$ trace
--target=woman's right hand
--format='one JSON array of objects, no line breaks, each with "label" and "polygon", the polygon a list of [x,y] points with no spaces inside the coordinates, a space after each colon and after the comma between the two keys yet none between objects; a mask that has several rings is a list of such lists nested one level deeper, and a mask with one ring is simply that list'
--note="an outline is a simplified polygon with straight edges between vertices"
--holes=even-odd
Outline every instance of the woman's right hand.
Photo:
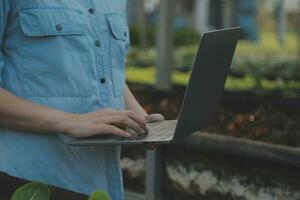
[{"label": "woman's right hand", "polygon": [[111,134],[120,136],[125,137],[130,137],[130,133],[126,132],[126,128],[129,128],[140,134],[144,134],[148,132],[146,125],[146,120],[137,114],[132,111],[124,110],[103,109],[98,111],[82,114],[68,114],[59,122],[58,122],[60,129],[64,133],[74,138],[83,138],[98,135],[104,135]]}]

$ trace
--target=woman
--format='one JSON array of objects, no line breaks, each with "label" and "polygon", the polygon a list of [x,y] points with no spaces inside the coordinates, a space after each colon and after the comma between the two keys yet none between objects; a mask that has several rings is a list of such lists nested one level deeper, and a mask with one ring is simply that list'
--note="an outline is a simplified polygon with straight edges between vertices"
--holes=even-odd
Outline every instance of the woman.
[{"label": "woman", "polygon": [[120,0],[11,0],[1,0],[0,5],[0,67],[1,71],[0,106],[0,170],[14,177],[43,182],[49,184],[85,194],[89,194],[98,189],[108,192],[112,200],[123,199],[123,188],[119,162],[120,156],[120,147],[116,146],[104,147],[69,147],[66,143],[72,138],[79,138],[110,133],[116,135],[129,137],[124,128],[130,128],[141,134],[147,132],[145,122],[164,119],[160,114],[148,115],[137,102],[125,83],[124,72],[124,60],[129,44],[129,37],[125,14],[126,0]]}]

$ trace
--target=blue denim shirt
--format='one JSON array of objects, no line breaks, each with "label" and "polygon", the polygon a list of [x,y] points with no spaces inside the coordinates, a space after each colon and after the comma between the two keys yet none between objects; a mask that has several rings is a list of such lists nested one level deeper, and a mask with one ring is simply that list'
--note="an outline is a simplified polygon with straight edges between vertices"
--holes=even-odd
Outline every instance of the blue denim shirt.
[{"label": "blue denim shirt", "polygon": [[[49,107],[67,112],[84,113],[106,108],[123,109],[125,105],[123,95],[125,82],[124,75],[124,60],[129,44],[129,38],[127,22],[125,16],[126,0],[0,0],[0,57],[1,87],[24,99]],[[107,191],[113,200],[123,199],[122,179],[119,162],[120,156],[120,147],[115,146],[107,147],[71,147],[66,144],[71,139],[62,133],[52,134],[36,134],[0,129],[0,170],[13,176],[38,181],[83,193],[88,194],[98,189]]]}]

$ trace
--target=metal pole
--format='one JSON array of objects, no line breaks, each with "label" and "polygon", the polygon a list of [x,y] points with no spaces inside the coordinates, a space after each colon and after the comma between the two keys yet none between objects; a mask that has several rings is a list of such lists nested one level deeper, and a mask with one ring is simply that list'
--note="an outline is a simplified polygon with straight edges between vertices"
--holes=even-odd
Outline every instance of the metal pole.
[{"label": "metal pole", "polygon": [[284,1],[282,0],[280,0],[276,6],[276,12],[277,28],[277,35],[279,43],[282,45],[284,41],[284,37],[286,29],[286,20],[284,6]]},{"label": "metal pole", "polygon": [[162,179],[162,170],[163,164],[162,159],[161,150],[158,146],[155,150],[148,150],[146,154],[146,187],[145,191],[146,195],[146,200],[157,200],[161,199],[161,195],[162,183],[161,185]]},{"label": "metal pole", "polygon": [[198,32],[199,33],[201,34],[202,33],[209,30],[210,29],[209,24],[209,5],[210,1],[208,0],[197,0],[195,3],[195,23],[195,27]]},{"label": "metal pole", "polygon": [[172,26],[173,16],[174,0],[160,0],[160,7],[159,22],[157,34],[157,46],[158,50],[157,59],[157,65],[156,84],[156,88],[162,90],[167,90],[171,88],[171,76],[173,60],[173,28]]},{"label": "metal pole", "polygon": [[233,5],[233,0],[223,0],[223,27],[226,28],[230,28],[232,25],[232,21]]},{"label": "metal pole", "polygon": [[298,60],[300,64],[300,19],[299,21],[300,17],[300,2],[299,0],[298,9],[298,16],[296,20],[296,26],[298,34]]},{"label": "metal pole", "polygon": [[138,16],[139,32],[139,37],[140,47],[142,48],[146,48],[147,43],[146,28],[146,19],[144,7],[144,0],[138,0],[137,3],[137,12]]}]

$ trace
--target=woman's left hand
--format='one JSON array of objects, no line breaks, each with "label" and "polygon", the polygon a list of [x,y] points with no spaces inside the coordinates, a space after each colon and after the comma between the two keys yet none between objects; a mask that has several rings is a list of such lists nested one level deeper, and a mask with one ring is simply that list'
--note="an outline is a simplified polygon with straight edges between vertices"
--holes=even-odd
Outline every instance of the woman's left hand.
[{"label": "woman's left hand", "polygon": [[[156,122],[158,121],[162,121],[164,120],[164,116],[160,114],[156,113],[157,114],[150,114],[144,117],[146,121],[146,123]],[[153,150],[158,146],[155,144],[147,144],[146,147],[147,150]]]}]

